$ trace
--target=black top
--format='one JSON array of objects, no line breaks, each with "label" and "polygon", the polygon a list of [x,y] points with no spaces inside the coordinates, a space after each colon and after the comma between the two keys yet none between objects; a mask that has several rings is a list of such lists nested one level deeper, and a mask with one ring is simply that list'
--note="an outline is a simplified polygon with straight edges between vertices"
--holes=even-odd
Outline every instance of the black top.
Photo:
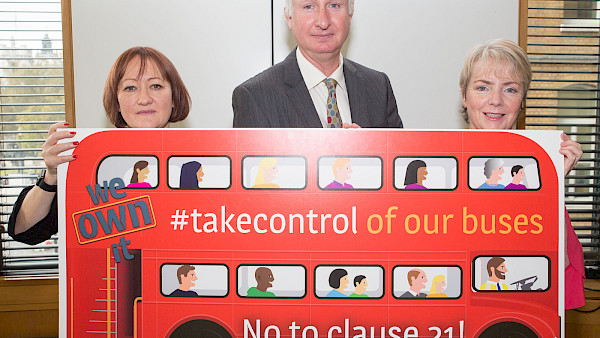
[{"label": "black top", "polygon": [[14,206],[11,215],[9,219],[8,228],[9,235],[15,240],[26,244],[33,245],[41,243],[51,238],[51,236],[58,232],[58,216],[57,197],[55,196],[52,202],[49,213],[40,221],[26,231],[19,234],[15,235],[15,224],[18,213],[27,194],[34,186],[23,188]]}]

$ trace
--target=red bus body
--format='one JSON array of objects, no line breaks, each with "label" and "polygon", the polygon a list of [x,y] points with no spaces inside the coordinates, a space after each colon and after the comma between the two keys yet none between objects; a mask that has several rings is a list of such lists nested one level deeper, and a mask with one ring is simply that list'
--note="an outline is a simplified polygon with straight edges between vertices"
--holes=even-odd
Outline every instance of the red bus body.
[{"label": "red bus body", "polygon": [[[443,337],[477,337],[496,323],[516,322],[530,329],[539,337],[561,337],[559,226],[561,219],[559,179],[552,159],[543,148],[527,137],[509,132],[361,130],[164,130],[113,130],[94,133],[84,138],[74,152],[79,157],[68,165],[64,226],[61,230],[66,242],[66,271],[61,278],[67,308],[61,322],[68,337],[95,336],[168,337],[183,324],[196,320],[212,322],[234,337],[264,337],[268,326],[269,337],[277,337],[275,326],[283,337],[292,337],[292,322],[298,326],[295,336],[300,338],[307,327],[314,326],[320,337],[353,337],[364,327],[367,336],[393,337],[390,331],[402,338],[410,327],[416,328],[419,337],[437,337],[435,326],[441,330]],[[549,287],[542,292],[480,292],[474,289],[474,260],[480,255],[546,257],[549,263]],[[121,189],[127,197],[94,204],[86,187],[97,183],[97,168],[104,159],[114,155],[156,156],[158,163],[158,185],[151,189]],[[534,157],[538,162],[541,185],[538,190],[516,191],[479,191],[468,186],[469,159],[481,157]],[[306,272],[305,296],[296,298],[246,298],[238,292],[236,272],[241,265],[291,265],[304,267]],[[228,272],[227,294],[221,297],[173,298],[161,293],[161,265],[185,263],[225,265]],[[330,265],[353,266],[373,266],[383,270],[382,297],[356,300],[317,297],[315,290],[315,268]],[[457,266],[461,272],[460,296],[450,299],[405,299],[394,296],[393,269],[399,266]],[[383,165],[381,189],[347,191],[329,191],[319,187],[317,164],[322,156],[378,157]],[[455,189],[434,191],[404,191],[394,187],[394,160],[398,157],[454,157],[457,164],[457,183]],[[181,190],[170,189],[167,162],[170,156],[225,156],[231,160],[231,185],[227,189]],[[295,156],[306,160],[306,186],[300,189],[277,189],[255,190],[243,188],[242,161],[247,156]],[[150,201],[152,218],[150,225],[127,231],[114,230],[111,238],[99,228],[94,241],[83,241],[77,223],[81,213],[104,206],[144,198]],[[238,216],[306,214],[316,214],[314,227],[319,233],[310,233],[307,224],[304,233],[297,228],[279,233],[256,233],[251,225],[244,226],[250,233],[240,233],[234,225]],[[219,233],[193,232],[191,217],[182,230],[174,230],[173,216],[178,209],[217,214]],[[496,233],[486,234],[480,228],[472,234],[465,233],[466,214],[496,222]],[[343,213],[356,224],[356,234],[350,229],[340,234],[333,231],[332,218]],[[513,224],[518,215],[525,215],[527,222],[505,234],[499,232],[501,215],[508,215]],[[235,232],[221,231],[223,206],[226,218],[233,214],[231,224]],[[128,250],[135,258],[128,260],[118,245],[121,239],[128,241]],[[543,231],[533,225],[531,215],[539,215]],[[269,221],[259,217],[259,228],[269,230]],[[324,220],[324,234],[321,225],[322,215],[332,215]],[[445,233],[442,220],[445,214],[448,218]],[[114,257],[114,247],[120,255],[120,263]],[[306,336],[312,337],[315,331],[306,330]]]}]

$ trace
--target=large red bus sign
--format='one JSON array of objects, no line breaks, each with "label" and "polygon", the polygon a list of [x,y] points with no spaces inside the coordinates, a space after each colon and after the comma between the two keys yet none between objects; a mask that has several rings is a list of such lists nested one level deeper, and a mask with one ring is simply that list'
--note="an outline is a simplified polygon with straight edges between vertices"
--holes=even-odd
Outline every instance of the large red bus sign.
[{"label": "large red bus sign", "polygon": [[559,132],[470,131],[334,130],[275,129],[271,130],[78,130],[77,160],[59,167],[61,336],[154,337],[312,337],[560,337],[563,326],[563,172]]}]

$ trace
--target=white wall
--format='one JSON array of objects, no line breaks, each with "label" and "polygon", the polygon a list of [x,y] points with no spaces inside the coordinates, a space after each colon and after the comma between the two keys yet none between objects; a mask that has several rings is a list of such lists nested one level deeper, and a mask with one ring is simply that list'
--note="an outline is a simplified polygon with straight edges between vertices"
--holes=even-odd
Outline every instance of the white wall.
[{"label": "white wall", "polygon": [[73,39],[76,116],[77,127],[110,127],[102,106],[102,94],[106,77],[112,64],[123,51],[135,45],[154,47],[164,53],[176,66],[192,98],[192,110],[189,117],[176,127],[230,127],[232,123],[231,93],[237,85],[271,65],[271,0],[221,0],[217,1],[201,0],[103,0],[95,1],[79,0],[72,3]]},{"label": "white wall", "polygon": [[[151,0],[72,1],[76,114],[78,127],[110,127],[104,115],[101,98],[104,82],[111,65],[121,52],[135,44],[156,47],[170,58],[178,69],[192,97],[194,107],[187,120],[177,125],[181,127],[232,127],[231,93],[237,85],[271,65],[271,0],[173,0],[169,1]],[[390,77],[402,119],[406,128],[465,128],[458,115],[459,95],[458,78],[465,55],[472,46],[490,39],[502,37],[518,41],[518,0],[417,0],[357,0],[350,35],[343,51],[345,56],[364,65],[384,72]],[[276,62],[281,61],[295,45],[283,16],[283,0],[273,0],[273,52]]]}]

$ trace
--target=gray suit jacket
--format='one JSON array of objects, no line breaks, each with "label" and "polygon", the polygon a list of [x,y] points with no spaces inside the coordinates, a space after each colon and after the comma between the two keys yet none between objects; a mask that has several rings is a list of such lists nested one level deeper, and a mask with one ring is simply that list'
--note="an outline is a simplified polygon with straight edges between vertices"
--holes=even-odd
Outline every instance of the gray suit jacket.
[{"label": "gray suit jacket", "polygon": [[[323,128],[320,120],[298,66],[295,48],[284,60],[243,83],[234,90],[232,100],[234,115],[233,127],[243,127],[254,128],[263,127],[286,128],[290,127]],[[362,127],[402,128],[402,122],[399,116],[395,98],[388,77],[383,73],[367,68],[344,58],[344,73],[350,106],[352,121]]]}]

